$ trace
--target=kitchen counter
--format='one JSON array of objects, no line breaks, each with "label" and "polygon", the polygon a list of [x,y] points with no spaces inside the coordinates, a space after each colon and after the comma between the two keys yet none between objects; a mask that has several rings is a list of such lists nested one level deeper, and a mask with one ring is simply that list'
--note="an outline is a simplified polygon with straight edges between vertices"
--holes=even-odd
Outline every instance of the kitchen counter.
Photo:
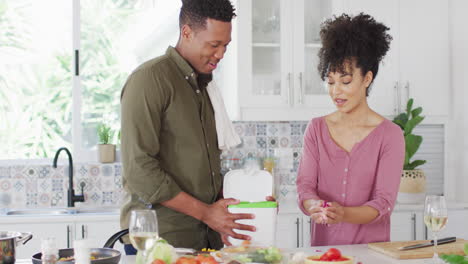
[{"label": "kitchen counter", "polygon": [[[351,245],[333,246],[339,249],[344,255],[355,256],[355,263],[361,262],[363,264],[421,264],[425,263],[429,259],[423,259],[403,260],[395,259],[368,249],[367,244],[361,244],[357,245]],[[319,255],[321,254],[330,248],[330,246],[323,247],[316,247],[302,248],[287,250],[290,252],[298,252],[302,251],[309,255]],[[127,264],[135,264],[135,256],[123,256],[120,263]],[[323,252],[315,252],[320,249]]]},{"label": "kitchen counter", "polygon": [[[361,262],[363,264],[421,264],[425,263],[430,259],[421,259],[403,260],[395,259],[368,249],[367,244],[361,244],[357,245],[351,245],[333,246],[339,249],[344,255],[355,256],[355,263]],[[301,251],[306,253],[308,255],[317,255],[321,254],[327,250],[331,246],[327,246],[323,247],[315,247],[292,249],[287,251],[292,253]],[[121,259],[120,263],[125,264],[135,264],[135,256],[127,256],[123,255]],[[31,260],[25,259],[18,259],[15,263],[26,264],[32,264]],[[319,250],[322,252],[317,252]]]}]

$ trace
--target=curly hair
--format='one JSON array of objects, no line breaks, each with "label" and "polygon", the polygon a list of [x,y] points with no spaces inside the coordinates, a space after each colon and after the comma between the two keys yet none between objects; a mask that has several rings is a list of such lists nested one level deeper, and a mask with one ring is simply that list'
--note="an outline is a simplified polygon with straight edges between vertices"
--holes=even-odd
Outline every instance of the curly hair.
[{"label": "curly hair", "polygon": [[231,0],[182,0],[182,6],[180,11],[179,20],[179,24],[180,28],[185,24],[189,25],[192,29],[202,29],[206,28],[206,19],[213,19],[225,22],[230,22],[236,16],[235,9],[230,1]]},{"label": "curly hair", "polygon": [[[348,62],[355,63],[356,68],[360,68],[363,76],[370,70],[373,74],[373,81],[377,75],[380,63],[389,49],[392,38],[387,32],[389,28],[383,24],[378,22],[371,16],[363,13],[361,13],[353,17],[343,14],[327,20],[321,24],[320,36],[322,42],[322,46],[319,52],[319,61],[318,70],[322,80],[326,78],[330,72],[337,72],[344,73]],[[365,93],[368,97],[370,90],[370,85]]]}]

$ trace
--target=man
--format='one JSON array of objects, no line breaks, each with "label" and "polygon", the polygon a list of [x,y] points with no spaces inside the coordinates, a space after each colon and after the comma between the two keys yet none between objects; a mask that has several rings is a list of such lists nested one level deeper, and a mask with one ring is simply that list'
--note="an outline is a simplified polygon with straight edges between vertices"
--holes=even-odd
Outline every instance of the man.
[{"label": "man", "polygon": [[[229,0],[183,0],[179,19],[180,25],[180,36],[175,48],[169,47],[164,55],[142,64],[129,77],[122,91],[122,140],[123,184],[130,197],[129,201],[122,208],[121,220],[122,228],[128,228],[130,211],[134,209],[151,208],[156,209],[159,225],[159,235],[176,247],[193,248],[197,249],[208,248],[220,249],[227,240],[227,236],[247,240],[248,236],[235,233],[233,229],[255,231],[254,227],[236,223],[235,220],[254,218],[249,214],[232,214],[227,211],[227,205],[239,203],[233,199],[219,199],[222,187],[222,178],[220,174],[220,153],[218,146],[214,113],[206,88],[212,77],[212,72],[223,57],[231,38],[231,20],[235,16],[234,9]],[[127,239],[125,249],[133,250]]]}]

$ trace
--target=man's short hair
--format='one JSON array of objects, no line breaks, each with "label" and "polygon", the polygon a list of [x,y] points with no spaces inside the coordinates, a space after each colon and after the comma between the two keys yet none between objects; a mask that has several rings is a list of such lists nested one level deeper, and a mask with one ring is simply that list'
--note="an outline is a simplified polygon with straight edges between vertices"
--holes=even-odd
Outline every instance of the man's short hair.
[{"label": "man's short hair", "polygon": [[179,17],[179,24],[180,28],[186,24],[190,26],[194,30],[206,28],[206,21],[208,18],[218,20],[218,21],[229,22],[236,16],[234,8],[230,0],[182,0],[182,5]]}]

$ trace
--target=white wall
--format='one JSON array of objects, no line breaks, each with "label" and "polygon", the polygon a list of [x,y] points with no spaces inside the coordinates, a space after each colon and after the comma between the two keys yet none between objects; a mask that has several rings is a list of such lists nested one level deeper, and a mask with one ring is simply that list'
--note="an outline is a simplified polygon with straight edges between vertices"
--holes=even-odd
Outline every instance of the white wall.
[{"label": "white wall", "polygon": [[450,22],[450,32],[451,58],[451,82],[453,94],[452,95],[452,118],[448,128],[447,147],[447,171],[451,178],[450,183],[456,190],[456,200],[468,202],[468,139],[465,138],[468,136],[468,41],[468,23],[466,20],[466,12],[468,9],[468,1],[464,0],[449,0]]}]

